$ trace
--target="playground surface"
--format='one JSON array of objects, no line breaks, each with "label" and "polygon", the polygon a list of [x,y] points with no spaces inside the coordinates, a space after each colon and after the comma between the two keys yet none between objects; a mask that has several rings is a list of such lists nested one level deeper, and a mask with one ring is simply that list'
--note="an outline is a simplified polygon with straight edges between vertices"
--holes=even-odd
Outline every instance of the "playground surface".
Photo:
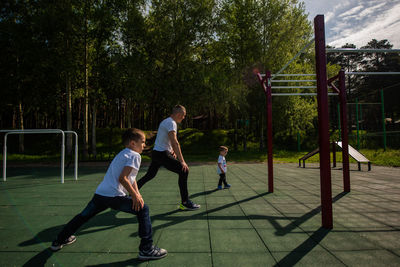
[{"label": "playground surface", "polygon": [[[371,171],[357,171],[357,165],[350,165],[351,193],[343,193],[342,172],[340,168],[332,169],[333,229],[328,230],[321,227],[319,169],[317,164],[308,164],[305,169],[298,167],[296,163],[274,165],[274,193],[267,193],[267,164],[238,164],[228,165],[227,181],[232,185],[231,189],[216,190],[218,178],[215,165],[194,165],[190,167],[189,190],[192,200],[202,205],[201,210],[186,212],[178,211],[179,193],[176,175],[161,168],[157,177],[144,186],[141,191],[145,201],[150,207],[155,243],[170,253],[165,259],[148,262],[137,261],[139,239],[137,235],[137,219],[125,213],[107,210],[93,218],[76,233],[77,241],[54,254],[48,248],[62,226],[85,207],[105,173],[107,167],[80,167],[78,181],[73,181],[73,168],[67,169],[64,184],[60,183],[58,167],[7,168],[7,182],[0,181],[0,266],[312,266],[400,266],[400,169],[374,166]],[[143,167],[138,177],[142,176],[147,168]]]}]

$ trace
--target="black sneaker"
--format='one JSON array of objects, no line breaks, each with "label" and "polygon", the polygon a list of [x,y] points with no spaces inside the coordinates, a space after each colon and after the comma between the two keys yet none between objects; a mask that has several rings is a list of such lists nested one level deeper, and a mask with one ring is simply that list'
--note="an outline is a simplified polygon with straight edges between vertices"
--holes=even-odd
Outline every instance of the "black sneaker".
[{"label": "black sneaker", "polygon": [[60,250],[63,246],[71,244],[75,242],[76,241],[76,237],[73,235],[72,235],[66,239],[62,242],[61,243],[56,240],[53,241],[51,247],[50,247],[52,251],[56,251]]},{"label": "black sneaker", "polygon": [[155,260],[160,259],[166,256],[167,256],[167,250],[160,248],[159,248],[156,246],[152,245],[150,249],[146,251],[140,251],[138,257],[139,260]]},{"label": "black sneaker", "polygon": [[198,204],[193,203],[191,200],[188,200],[185,204],[183,203],[180,204],[179,209],[182,210],[196,210],[200,208],[201,206]]}]

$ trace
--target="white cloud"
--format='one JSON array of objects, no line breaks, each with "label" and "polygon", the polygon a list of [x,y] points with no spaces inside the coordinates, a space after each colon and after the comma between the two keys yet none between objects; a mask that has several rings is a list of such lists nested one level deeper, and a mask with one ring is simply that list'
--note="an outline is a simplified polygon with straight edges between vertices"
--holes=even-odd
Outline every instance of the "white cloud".
[{"label": "white cloud", "polygon": [[351,9],[350,10],[339,15],[338,17],[345,17],[354,15],[362,9],[363,9],[363,6],[361,5],[359,6],[357,6]]},{"label": "white cloud", "polygon": [[355,44],[358,47],[365,45],[374,38],[379,40],[386,39],[396,48],[400,48],[400,1],[396,0],[338,0],[334,1],[330,0],[304,0],[306,9],[309,13],[309,19],[312,20],[318,14],[325,14],[326,31],[327,43],[334,46],[339,47],[347,43]]},{"label": "white cloud", "polygon": [[328,43],[333,46],[340,46],[346,43],[351,43],[355,44],[359,47],[365,45],[374,38],[379,40],[386,39],[396,47],[400,46],[399,38],[400,32],[400,20],[399,16],[400,12],[400,3],[388,9],[384,9],[384,4],[372,7],[366,8],[360,13],[357,20],[348,19],[349,21],[345,20],[344,23],[338,22],[332,29],[332,36],[328,37]]}]

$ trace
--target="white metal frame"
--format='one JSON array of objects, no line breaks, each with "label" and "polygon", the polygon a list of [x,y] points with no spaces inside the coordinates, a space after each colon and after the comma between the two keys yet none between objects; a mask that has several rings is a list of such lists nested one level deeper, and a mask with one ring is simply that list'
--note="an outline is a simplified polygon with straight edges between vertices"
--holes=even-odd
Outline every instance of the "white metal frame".
[{"label": "white metal frame", "polygon": [[74,174],[75,180],[78,180],[77,174],[78,166],[78,136],[76,132],[72,131],[65,131],[58,129],[26,129],[24,130],[0,130],[0,133],[5,133],[4,137],[3,152],[3,180],[6,181],[6,171],[7,149],[7,136],[10,134],[42,134],[40,133],[48,134],[50,133],[61,134],[62,138],[61,147],[61,183],[64,183],[64,173],[65,151],[65,133],[70,134],[75,134],[75,167]]},{"label": "white metal frame", "polygon": [[327,48],[326,51],[326,53],[400,53],[400,49],[372,49],[368,48],[366,49],[360,48],[362,49],[352,48]]},{"label": "white metal frame", "polygon": [[[317,96],[317,93],[273,93],[270,95],[275,96]],[[336,96],[339,94],[335,93],[328,93],[329,96]]]}]

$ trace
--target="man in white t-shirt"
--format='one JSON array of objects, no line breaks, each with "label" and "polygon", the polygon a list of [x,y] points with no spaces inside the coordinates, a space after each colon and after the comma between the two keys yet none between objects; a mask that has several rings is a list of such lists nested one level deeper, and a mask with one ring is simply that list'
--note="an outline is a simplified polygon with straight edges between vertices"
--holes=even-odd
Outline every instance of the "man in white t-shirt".
[{"label": "man in white t-shirt", "polygon": [[137,187],[136,178],[141,162],[141,154],[145,145],[145,136],[143,132],[137,129],[128,129],[123,135],[122,139],[125,147],[112,161],[104,177],[103,181],[99,184],[93,197],[84,210],[67,223],[52,243],[51,250],[56,251],[60,250],[63,246],[71,244],[77,240],[73,234],[85,223],[97,214],[109,208],[133,214],[137,216],[139,227],[138,235],[141,239],[138,256],[139,260],[151,260],[163,258],[168,254],[166,250],[153,245],[152,234],[152,229],[148,207],[144,202],[142,197]]},{"label": "man in white t-shirt", "polygon": [[186,115],[186,109],[182,105],[178,105],[173,108],[171,115],[160,123],[158,130],[154,147],[152,153],[152,160],[147,172],[137,183],[139,189],[147,182],[155,177],[160,167],[163,166],[167,169],[178,174],[179,178],[178,182],[182,201],[179,207],[182,210],[195,210],[200,208],[200,205],[194,203],[189,199],[188,194],[187,183],[189,168],[184,159],[181,150],[180,145],[177,139],[177,123],[182,122]]}]

